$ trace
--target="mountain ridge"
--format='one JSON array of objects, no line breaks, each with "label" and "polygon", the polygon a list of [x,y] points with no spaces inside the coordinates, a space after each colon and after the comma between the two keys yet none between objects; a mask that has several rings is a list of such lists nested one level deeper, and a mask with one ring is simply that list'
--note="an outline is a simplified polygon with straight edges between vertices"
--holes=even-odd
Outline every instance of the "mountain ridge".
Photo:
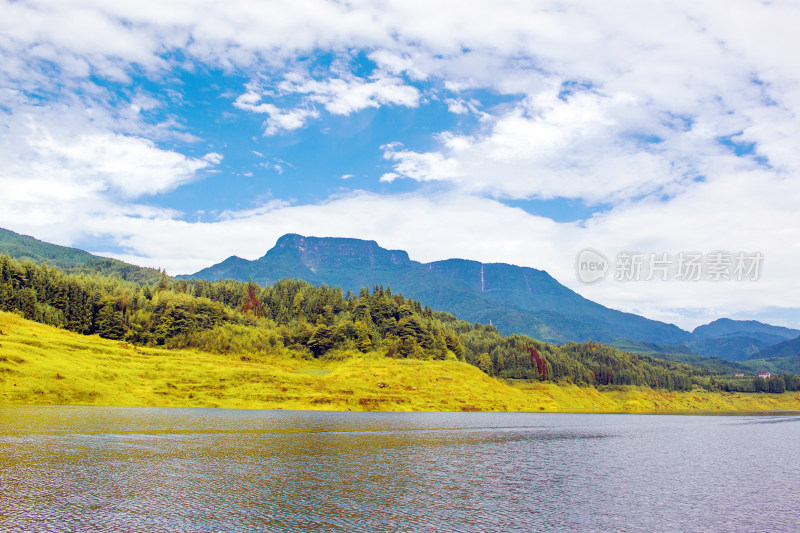
[{"label": "mountain ridge", "polygon": [[12,258],[31,261],[38,264],[47,264],[72,273],[78,273],[97,274],[120,277],[127,280],[151,283],[158,280],[162,274],[159,270],[130,264],[119,260],[95,255],[80,249],[58,245],[39,240],[31,236],[21,234],[0,227],[0,255],[5,254]]},{"label": "mountain ridge", "polygon": [[[357,291],[362,287],[389,286],[434,308],[452,313],[466,320],[492,324],[505,334],[522,333],[550,343],[593,340],[607,343],[621,341],[668,346],[684,346],[683,351],[733,361],[745,361],[761,350],[790,338],[796,330],[754,321],[719,319],[688,332],[675,326],[606,307],[587,299],[564,286],[543,270],[502,263],[488,263],[456,258],[423,263],[412,260],[406,251],[383,249],[376,241],[348,238],[316,237],[288,234],[277,239],[276,245],[254,261],[231,257],[220,263],[184,278],[217,280],[226,278],[270,284],[284,277],[298,278],[313,283],[339,286],[346,290]],[[653,348],[653,354],[663,352],[668,348]]]},{"label": "mountain ridge", "polygon": [[311,283],[340,286],[344,290],[358,291],[362,287],[384,285],[437,309],[453,313],[466,320],[490,323],[507,333],[525,333],[546,341],[592,340],[606,342],[620,338],[679,345],[689,339],[690,334],[674,325],[658,322],[633,314],[607,308],[589,300],[562,285],[545,271],[503,263],[487,263],[457,258],[424,263],[411,260],[406,251],[381,248],[377,242],[350,238],[307,237],[296,234],[287,234],[278,239],[275,246],[258,259],[251,261],[230,257],[221,263],[182,278],[216,280],[227,278],[269,284],[286,277],[299,278]]},{"label": "mountain ridge", "polygon": [[[585,298],[565,287],[543,270],[500,263],[488,263],[456,258],[423,263],[411,260],[406,251],[383,249],[376,241],[350,238],[308,237],[293,233],[284,235],[261,257],[252,261],[234,255],[194,274],[176,278],[253,280],[266,285],[281,279],[302,279],[314,284],[335,285],[356,291],[362,287],[389,286],[436,309],[447,311],[467,320],[493,325],[508,333],[526,333],[545,341],[559,343],[571,340],[591,340],[608,343],[624,340],[651,347],[650,353],[683,351],[737,362],[771,356],[770,347],[800,336],[800,330],[749,320],[719,319],[698,327],[691,333],[674,326],[605,307]],[[52,265],[74,273],[96,273],[152,284],[162,276],[160,271],[94,255],[83,250],[53,244],[0,228],[0,254]]]},{"label": "mountain ridge", "polygon": [[711,357],[722,357],[730,361],[744,361],[757,358],[761,352],[774,345],[785,342],[800,336],[800,330],[767,324],[752,320],[737,320],[726,318],[722,318],[696,328],[692,331],[692,340],[685,344],[695,352]]},{"label": "mountain ridge", "polygon": [[800,336],[767,347],[750,357],[750,359],[767,359],[783,357],[800,357]]},{"label": "mountain ridge", "polygon": [[800,330],[779,326],[772,325],[753,320],[738,320],[727,318],[721,318],[704,325],[699,326],[693,330],[692,334],[698,337],[707,338],[717,338],[725,336],[740,336],[744,334],[755,335],[769,335],[772,337],[780,337],[785,340],[789,340],[800,336]]}]

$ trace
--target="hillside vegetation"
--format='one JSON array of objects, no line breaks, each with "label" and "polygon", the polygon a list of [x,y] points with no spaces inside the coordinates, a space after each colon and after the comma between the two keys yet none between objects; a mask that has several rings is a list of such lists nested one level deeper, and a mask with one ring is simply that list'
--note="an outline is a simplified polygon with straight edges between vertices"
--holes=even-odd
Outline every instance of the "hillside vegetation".
[{"label": "hillside vegetation", "polygon": [[597,343],[569,343],[559,347],[518,335],[502,336],[495,327],[461,321],[449,314],[434,311],[380,286],[354,294],[340,289],[284,279],[267,288],[252,283],[173,280],[162,273],[158,282],[151,284],[95,275],[72,275],[50,266],[18,261],[0,255],[0,310],[13,311],[25,318],[85,335],[94,335],[147,348],[188,349],[234,357],[333,361],[365,356],[408,361],[464,361],[491,376],[507,379],[587,386],[632,385],[656,389],[689,391],[695,389],[779,393],[800,388],[798,375],[777,376],[769,380],[725,378],[709,370],[622,351]]},{"label": "hillside vegetation", "polygon": [[96,256],[79,249],[56,245],[0,228],[0,254],[4,254],[19,260],[27,260],[37,264],[45,264],[57,267],[69,273],[78,274],[100,275],[117,277],[130,281],[150,283],[157,282],[161,273],[155,269],[136,266],[114,259]]},{"label": "hillside vegetation", "polygon": [[287,233],[264,256],[254,261],[231,257],[218,264],[186,277],[192,279],[217,280],[232,279],[245,282],[251,279],[268,286],[284,278],[297,278],[316,285],[338,286],[354,291],[380,283],[439,310],[446,311],[473,322],[492,323],[504,334],[521,333],[553,343],[594,340],[608,342],[621,338],[666,343],[677,343],[688,340],[689,333],[671,325],[611,309],[586,299],[564,286],[544,271],[500,263],[488,263],[459,259],[451,259],[424,264],[411,260],[406,251],[383,249],[376,242],[350,238],[310,237]]},{"label": "hillside vegetation", "polygon": [[455,361],[389,360],[378,353],[354,354],[345,360],[336,361],[260,355],[249,357],[181,350],[136,347],[128,343],[81,335],[28,321],[14,314],[2,312],[0,318],[0,403],[138,406],[191,406],[202,407],[363,410],[527,410],[529,403],[524,393],[492,379],[470,365]]},{"label": "hillside vegetation", "polygon": [[606,412],[779,410],[800,409],[800,393],[770,394],[735,394],[699,390],[683,392],[634,387],[582,387],[539,382],[507,383],[493,379],[469,364],[457,361],[394,360],[376,352],[350,354],[342,360],[306,359],[295,356],[268,356],[246,357],[179,349],[141,348],[122,341],[105,340],[95,335],[82,335],[29,321],[12,313],[0,312],[0,404],[217,407],[226,408],[424,411],[589,411]]}]

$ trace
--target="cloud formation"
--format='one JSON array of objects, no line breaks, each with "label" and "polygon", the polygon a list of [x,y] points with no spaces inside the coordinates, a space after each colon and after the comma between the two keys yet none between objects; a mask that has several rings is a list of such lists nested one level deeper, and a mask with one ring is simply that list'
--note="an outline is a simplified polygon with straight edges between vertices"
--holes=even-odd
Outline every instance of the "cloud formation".
[{"label": "cloud formation", "polygon": [[[543,267],[563,282],[608,305],[690,324],[699,319],[769,307],[796,309],[799,294],[792,266],[798,263],[800,179],[800,56],[790,53],[800,45],[795,25],[800,16],[797,2],[766,3],[753,0],[713,2],[508,2],[309,1],[301,2],[232,0],[109,2],[102,0],[0,1],[0,225],[66,244],[102,235],[128,251],[129,260],[187,273],[232,254],[258,257],[284,232],[371,238],[388,247],[404,248],[421,261],[457,256]],[[261,133],[272,139],[313,128],[326,116],[348,116],[379,108],[400,108],[424,115],[438,103],[455,118],[451,126],[414,143],[375,141],[374,192],[334,189],[311,205],[275,198],[204,222],[189,222],[186,214],[150,201],[203,178],[228,158],[224,146],[201,150],[202,134],[163,110],[165,95],[150,87],[185,72],[213,71],[248,82],[226,97],[231,109],[264,116]],[[767,259],[763,280],[751,286],[639,284],[578,286],[571,271],[575,252],[586,245],[606,251],[761,250]],[[508,205],[512,201],[565,200],[597,207],[593,216],[561,223]],[[322,67],[315,56],[335,58]],[[359,169],[359,187],[369,177]]]},{"label": "cloud formation", "polygon": [[85,109],[40,106],[30,107],[18,106],[15,114],[0,114],[0,227],[23,229],[68,245],[84,235],[123,234],[104,224],[110,218],[121,220],[140,219],[162,220],[176,216],[174,210],[152,207],[146,203],[147,198],[173,190],[180,186],[203,177],[202,171],[210,169],[222,161],[222,155],[212,152],[196,158],[158,147],[152,140],[135,135],[116,133],[95,125],[111,119],[98,117],[96,121],[86,117]]},{"label": "cloud formation", "polygon": [[[419,103],[420,91],[414,87],[406,84],[402,79],[385,75],[381,73],[374,74],[365,79],[345,72],[328,79],[320,80],[295,72],[290,72],[279,82],[270,87],[260,89],[256,83],[251,83],[247,91],[235,100],[234,107],[255,113],[263,113],[268,114],[264,134],[269,136],[305,127],[309,121],[320,116],[318,105],[332,115],[348,115],[369,108],[376,108],[386,105],[396,105],[415,108]],[[282,107],[278,105],[283,99],[299,97],[301,103],[288,107]],[[270,99],[274,102],[263,102],[262,99]]]},{"label": "cloud formation", "polygon": [[273,104],[261,102],[261,96],[252,90],[250,90],[237,98],[234,103],[234,106],[243,110],[255,113],[263,113],[269,115],[264,124],[265,128],[264,135],[269,136],[298,129],[304,127],[309,120],[319,116],[319,112],[312,108],[307,108],[282,109]]}]

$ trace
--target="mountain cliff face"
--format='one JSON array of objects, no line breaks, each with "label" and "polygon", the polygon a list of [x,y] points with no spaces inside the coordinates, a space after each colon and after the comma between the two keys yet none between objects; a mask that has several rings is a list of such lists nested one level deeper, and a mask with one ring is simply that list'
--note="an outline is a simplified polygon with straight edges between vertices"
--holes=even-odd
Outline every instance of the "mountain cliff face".
[{"label": "mountain cliff face", "polygon": [[[362,287],[387,286],[438,310],[448,311],[466,320],[491,323],[504,333],[525,333],[542,340],[559,343],[569,340],[593,340],[601,342],[635,341],[623,346],[652,346],[650,353],[693,353],[735,361],[750,359],[797,358],[799,330],[756,322],[721,319],[695,329],[691,334],[671,325],[610,309],[584,298],[560,284],[544,271],[500,263],[483,263],[460,259],[451,259],[424,264],[411,260],[405,251],[382,249],[376,242],[354,239],[305,237],[288,233],[262,258],[252,261],[233,256],[218,264],[185,278],[216,280],[224,279],[253,280],[261,284],[271,284],[280,279],[302,279],[314,284],[334,285],[356,292]],[[158,270],[139,267],[111,259],[91,255],[83,250],[55,245],[0,228],[0,254],[50,264],[74,273],[102,274],[145,283],[157,282],[161,274]]]},{"label": "mountain cliff face", "polygon": [[235,257],[187,277],[194,279],[216,280],[229,278],[245,281],[251,279],[261,284],[270,284],[282,278],[299,278],[315,284],[330,284],[355,292],[362,288],[382,285],[437,309],[450,312],[465,320],[491,323],[504,333],[524,333],[549,342],[563,342],[571,340],[609,342],[620,338],[678,345],[688,339],[689,334],[675,326],[610,309],[586,299],[562,285],[544,271],[499,263],[483,264],[475,261],[452,259],[425,264],[411,260],[405,251],[382,249],[376,242],[354,239],[306,237],[290,234],[280,238],[274,247],[258,260],[250,261]]},{"label": "mountain cliff face", "polygon": [[282,255],[295,256],[307,267],[313,271],[319,270],[364,268],[379,269],[389,269],[411,263],[408,254],[404,251],[383,249],[374,241],[345,238],[309,238],[294,234],[286,234],[278,240],[275,247],[264,257],[277,257]]}]

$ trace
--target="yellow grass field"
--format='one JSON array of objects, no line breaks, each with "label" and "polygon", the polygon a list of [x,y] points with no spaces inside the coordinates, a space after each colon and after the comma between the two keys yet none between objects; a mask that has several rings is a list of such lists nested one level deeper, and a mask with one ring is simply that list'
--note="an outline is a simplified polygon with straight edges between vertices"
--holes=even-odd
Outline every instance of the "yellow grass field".
[{"label": "yellow grass field", "polygon": [[390,360],[377,354],[355,355],[336,361],[309,360],[278,355],[274,358],[253,358],[188,351],[142,348],[93,336],[85,336],[28,321],[10,313],[0,312],[0,404],[155,406],[322,410],[448,411],[537,411],[654,412],[800,410],[800,393],[768,394],[727,394],[702,391],[668,392],[630,387],[601,390],[543,383],[508,384],[491,378],[469,364],[453,361]]}]

